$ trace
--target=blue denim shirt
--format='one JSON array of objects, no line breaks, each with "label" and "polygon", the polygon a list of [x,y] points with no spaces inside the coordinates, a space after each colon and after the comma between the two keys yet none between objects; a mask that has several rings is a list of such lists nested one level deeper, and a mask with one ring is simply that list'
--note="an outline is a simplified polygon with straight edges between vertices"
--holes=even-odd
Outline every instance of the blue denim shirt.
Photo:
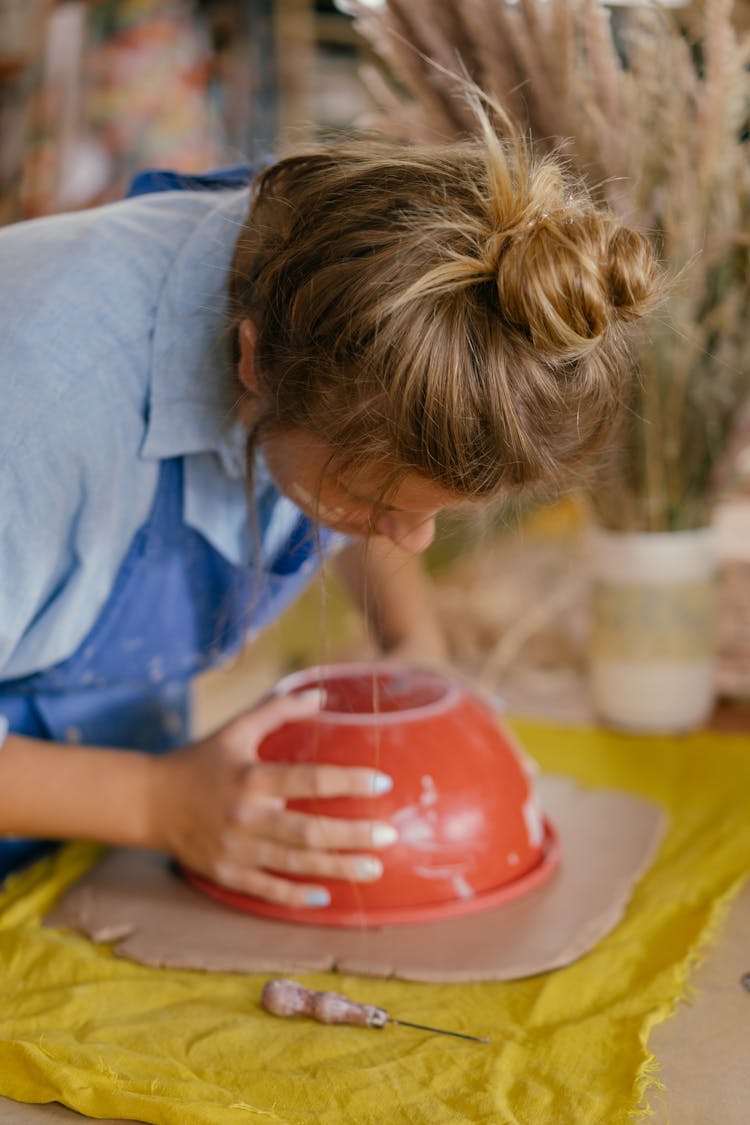
[{"label": "blue denim shirt", "polygon": [[[239,567],[258,554],[256,534],[249,526],[244,434],[234,416],[225,321],[228,273],[235,243],[249,208],[251,188],[221,191],[162,191],[89,210],[38,219],[0,228],[0,681],[26,676],[67,658],[89,632],[108,596],[132,539],[152,508],[161,462],[174,457],[184,458],[183,519],[231,563]],[[263,558],[271,561],[299,516],[298,509],[276,490],[259,459],[255,482]]]}]

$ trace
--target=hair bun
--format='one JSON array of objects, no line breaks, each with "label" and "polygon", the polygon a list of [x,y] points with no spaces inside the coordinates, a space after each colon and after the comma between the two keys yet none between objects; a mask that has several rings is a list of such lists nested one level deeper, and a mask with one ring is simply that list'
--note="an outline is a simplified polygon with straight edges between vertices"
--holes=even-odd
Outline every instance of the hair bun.
[{"label": "hair bun", "polygon": [[653,305],[658,287],[659,276],[653,249],[647,238],[633,229],[617,226],[611,233],[608,246],[608,283],[611,302],[618,315],[625,320],[635,320]]},{"label": "hair bun", "polygon": [[497,256],[496,275],[500,315],[530,338],[534,346],[544,353],[573,357],[587,351],[616,322],[638,318],[655,289],[655,261],[648,241],[639,233],[613,224],[610,218],[592,209],[583,215],[543,216],[506,238],[504,249]]}]

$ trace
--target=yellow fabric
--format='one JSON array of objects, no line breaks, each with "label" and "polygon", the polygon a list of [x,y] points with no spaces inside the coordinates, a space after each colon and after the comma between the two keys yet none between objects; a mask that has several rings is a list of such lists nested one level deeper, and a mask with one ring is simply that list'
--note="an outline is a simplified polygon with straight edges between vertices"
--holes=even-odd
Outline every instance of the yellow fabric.
[{"label": "yellow fabric", "polygon": [[324,974],[299,978],[317,988],[338,988],[410,1020],[493,1037],[488,1047],[392,1026],[380,1031],[279,1020],[262,1012],[257,1003],[264,978],[149,969],[120,960],[81,937],[42,928],[39,920],[62,890],[93,860],[95,848],[75,844],[13,881],[0,900],[0,1093],[25,1102],[59,1101],[89,1116],[124,1118],[162,1125],[246,1125],[251,1121],[289,1125],[428,1125],[480,1122],[498,1125],[613,1125],[628,1120],[655,1074],[647,1044],[650,1028],[670,1014],[726,906],[750,869],[750,737],[704,733],[681,739],[650,739],[516,722],[516,731],[545,769],[569,773],[588,785],[616,785],[662,802],[671,814],[671,827],[656,863],[639,884],[624,922],[590,954],[565,970],[515,983],[430,986]]}]

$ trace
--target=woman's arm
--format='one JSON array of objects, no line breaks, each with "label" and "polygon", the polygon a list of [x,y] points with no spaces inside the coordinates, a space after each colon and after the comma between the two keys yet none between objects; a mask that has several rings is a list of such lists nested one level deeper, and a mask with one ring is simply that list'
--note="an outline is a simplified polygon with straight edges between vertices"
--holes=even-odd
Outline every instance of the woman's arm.
[{"label": "woman's arm", "polygon": [[372,537],[367,540],[357,540],[340,552],[336,559],[337,569],[348,591],[364,613],[376,640],[383,652],[398,658],[425,664],[445,664],[448,660],[447,642],[434,613],[431,585],[419,556],[405,552],[384,538]]},{"label": "woman's arm", "polygon": [[117,845],[152,846],[154,841],[152,798],[156,760],[144,754],[89,746],[74,746],[8,734],[0,750],[0,834],[57,839],[87,839]]},{"label": "woman's arm", "polygon": [[[59,839],[87,839],[109,844],[155,848],[167,852],[186,865],[228,887],[293,906],[324,906],[329,898],[326,889],[314,883],[315,877],[370,881],[382,874],[382,862],[370,853],[396,841],[396,833],[388,823],[304,814],[284,808],[285,798],[344,796],[379,796],[391,787],[390,778],[370,768],[268,763],[258,761],[258,749],[265,735],[280,725],[314,715],[320,707],[320,693],[312,692],[273,699],[233,720],[203,740],[168,754],[152,757],[136,752],[53,743],[10,734],[0,750],[0,834]],[[284,872],[311,877],[309,882],[291,882],[283,877]]]}]

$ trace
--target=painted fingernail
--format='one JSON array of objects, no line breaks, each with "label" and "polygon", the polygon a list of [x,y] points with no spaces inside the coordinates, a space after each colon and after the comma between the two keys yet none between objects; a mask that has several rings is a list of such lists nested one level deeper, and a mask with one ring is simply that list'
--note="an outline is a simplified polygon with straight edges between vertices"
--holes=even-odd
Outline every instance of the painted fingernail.
[{"label": "painted fingernail", "polygon": [[371,836],[373,846],[380,847],[386,846],[392,844],[397,840],[398,836],[397,830],[393,826],[386,824],[375,824],[372,829]]},{"label": "painted fingernail", "polygon": [[323,889],[310,889],[306,895],[306,900],[308,905],[314,907],[323,907],[329,905],[330,901],[330,896],[329,892]]},{"label": "painted fingernail", "polygon": [[380,772],[372,772],[370,784],[371,792],[375,795],[381,795],[390,791],[393,787],[393,779],[387,774]]},{"label": "painted fingernail", "polygon": [[307,705],[311,706],[316,705],[323,709],[326,701],[326,689],[316,688],[295,693],[294,698]]},{"label": "painted fingernail", "polygon": [[360,857],[355,864],[355,872],[358,879],[365,881],[375,880],[381,876],[383,872],[383,865],[377,858],[371,857]]}]

